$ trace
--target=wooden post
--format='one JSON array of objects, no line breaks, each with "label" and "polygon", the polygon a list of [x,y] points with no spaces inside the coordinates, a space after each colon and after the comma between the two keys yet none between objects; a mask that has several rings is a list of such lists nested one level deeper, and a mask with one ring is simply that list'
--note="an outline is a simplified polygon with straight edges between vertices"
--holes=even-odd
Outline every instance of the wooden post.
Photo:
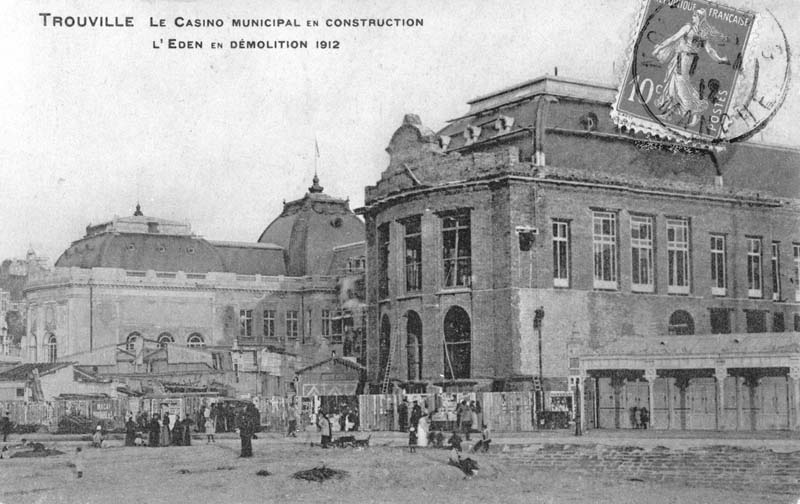
[{"label": "wooden post", "polygon": [[585,396],[585,382],[588,376],[582,373],[577,380],[576,387],[578,391],[578,401],[579,405],[578,412],[579,416],[578,423],[579,429],[577,434],[582,435],[586,429],[586,419]]},{"label": "wooden post", "polygon": [[650,368],[644,370],[644,378],[648,383],[648,414],[649,418],[648,422],[651,429],[654,422],[654,383],[657,376],[657,372],[655,368]]},{"label": "wooden post", "polygon": [[742,418],[741,395],[741,391],[742,377],[737,375],[735,379],[736,391],[736,406],[737,410],[736,415],[736,429],[741,431],[742,427]]},{"label": "wooden post", "polygon": [[727,376],[727,368],[723,366],[719,366],[715,368],[715,375],[716,385],[715,389],[716,393],[716,430],[725,430],[725,392],[724,388],[725,384],[725,379]]},{"label": "wooden post", "polygon": [[800,430],[800,367],[792,367],[790,369],[789,376],[792,382],[792,400],[789,408],[791,413],[790,417],[793,417],[793,421],[790,419],[790,430]]}]

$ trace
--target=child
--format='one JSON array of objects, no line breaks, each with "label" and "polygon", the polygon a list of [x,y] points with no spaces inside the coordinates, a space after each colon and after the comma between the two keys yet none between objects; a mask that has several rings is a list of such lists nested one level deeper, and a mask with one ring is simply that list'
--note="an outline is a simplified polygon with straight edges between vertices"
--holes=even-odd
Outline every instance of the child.
[{"label": "child", "polygon": [[73,458],[73,463],[77,478],[82,478],[84,470],[83,463],[82,451],[81,447],[76,447],[75,454]]},{"label": "child", "polygon": [[488,452],[491,441],[490,436],[490,431],[487,425],[483,424],[481,432],[482,439],[475,444],[472,449],[473,453],[477,452],[481,449],[484,453]]},{"label": "child", "polygon": [[92,439],[92,447],[101,448],[102,448],[103,443],[102,426],[98,425]]},{"label": "child", "polygon": [[215,418],[209,415],[205,419],[205,423],[204,425],[207,436],[207,444],[211,443],[215,443]]},{"label": "child", "polygon": [[411,453],[415,453],[415,451],[417,444],[417,435],[416,428],[412,425],[409,429],[409,452]]}]

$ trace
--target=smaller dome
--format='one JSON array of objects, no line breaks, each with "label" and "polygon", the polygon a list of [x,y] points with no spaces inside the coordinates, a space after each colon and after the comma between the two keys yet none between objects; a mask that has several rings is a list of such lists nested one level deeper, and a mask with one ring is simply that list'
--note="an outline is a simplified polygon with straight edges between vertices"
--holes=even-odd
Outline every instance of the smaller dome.
[{"label": "smaller dome", "polygon": [[323,188],[319,183],[319,179],[316,173],[304,198],[284,203],[283,212],[267,226],[258,241],[277,245],[285,249],[287,275],[295,276],[335,274],[334,248],[365,241],[365,229],[363,221],[350,210],[348,200],[337,199],[323,193]]}]

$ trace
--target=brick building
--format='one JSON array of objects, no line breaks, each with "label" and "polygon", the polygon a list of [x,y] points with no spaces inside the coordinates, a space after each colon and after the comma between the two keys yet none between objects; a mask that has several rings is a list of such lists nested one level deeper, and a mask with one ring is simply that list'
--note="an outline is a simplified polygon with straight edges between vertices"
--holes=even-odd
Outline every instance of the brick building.
[{"label": "brick building", "polygon": [[243,394],[282,395],[292,392],[293,372],[329,358],[332,352],[357,361],[361,359],[361,306],[364,258],[363,223],[350,209],[347,201],[324,194],[317,177],[304,198],[284,203],[284,211],[265,228],[257,243],[211,241],[193,233],[189,224],[144,215],[137,206],[136,214],[87,227],[86,235],[72,243],[57,261],[53,271],[31,276],[24,289],[27,300],[27,332],[21,347],[25,362],[75,362],[92,373],[125,379],[134,390],[156,381],[196,386],[226,385]]},{"label": "brick building", "polygon": [[[692,335],[701,340],[715,334],[757,333],[764,336],[761,349],[776,348],[775,333],[800,330],[800,216],[797,197],[800,186],[800,153],[796,150],[745,143],[706,149],[665,142],[617,129],[608,116],[616,88],[546,76],[471,101],[469,111],[436,133],[424,127],[417,116],[408,115],[389,143],[390,161],[376,185],[367,187],[363,209],[367,232],[368,367],[371,380],[392,379],[451,387],[499,388],[517,380],[534,382],[541,374],[548,397],[568,396],[579,376],[594,378],[592,405],[599,416],[600,397],[611,397],[617,417],[631,405],[620,399],[625,364],[620,359],[600,370],[608,351],[626,337],[655,344],[638,356],[643,360],[628,381],[642,380],[648,352],[658,352],[661,341]],[[765,372],[783,383],[776,394],[786,393],[788,372],[781,360],[780,370]],[[670,369],[652,367],[651,372],[675,385]],[[688,380],[710,376],[704,367]],[[691,362],[691,348],[677,356]]]}]

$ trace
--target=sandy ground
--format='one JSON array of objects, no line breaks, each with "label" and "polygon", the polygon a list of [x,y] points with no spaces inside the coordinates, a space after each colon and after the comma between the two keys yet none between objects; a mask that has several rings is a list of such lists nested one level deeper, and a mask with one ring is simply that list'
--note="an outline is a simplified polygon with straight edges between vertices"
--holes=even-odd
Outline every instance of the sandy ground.
[{"label": "sandy ground", "polygon": [[[303,443],[304,439],[288,440],[275,436],[266,436],[254,441],[254,458],[238,458],[238,442],[234,439],[220,439],[214,446],[197,441],[190,447],[150,448],[125,448],[116,443],[104,449],[84,449],[84,478],[78,479],[69,464],[78,442],[48,442],[47,447],[66,451],[66,455],[34,459],[0,459],[0,503],[193,503],[336,502],[359,503],[363,502],[430,503],[636,503],[795,503],[797,499],[790,496],[751,494],[720,489],[692,488],[676,485],[571,476],[552,472],[535,472],[515,464],[498,452],[471,456],[479,461],[481,469],[476,477],[467,480],[458,469],[447,465],[448,454],[445,450],[419,449],[413,455],[405,448],[375,444],[366,450],[324,449]],[[347,471],[350,476],[342,480],[319,483],[296,480],[290,477],[296,471],[322,466]],[[264,468],[271,476],[259,476],[255,473]]]}]

